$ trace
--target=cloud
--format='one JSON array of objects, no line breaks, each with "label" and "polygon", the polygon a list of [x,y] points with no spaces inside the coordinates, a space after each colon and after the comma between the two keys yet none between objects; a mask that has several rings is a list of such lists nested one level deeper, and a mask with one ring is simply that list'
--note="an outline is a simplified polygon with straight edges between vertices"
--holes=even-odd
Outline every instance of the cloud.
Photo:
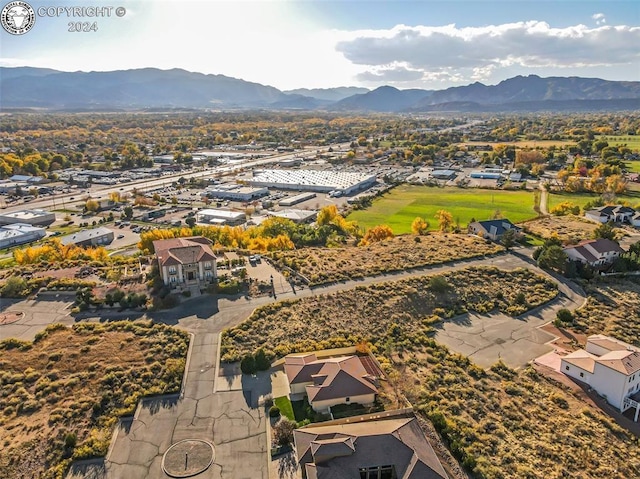
[{"label": "cloud", "polygon": [[[368,70],[360,75],[359,79],[370,81],[375,79],[397,81],[417,80],[421,72],[424,79],[450,82],[454,79],[480,81],[509,68],[576,69],[617,65],[634,65],[640,61],[640,27],[620,26],[602,26],[591,28],[584,25],[578,25],[561,28],[553,28],[545,22],[528,21],[491,26],[458,28],[454,25],[432,27],[399,25],[391,29],[352,32],[351,37],[337,43],[336,48],[348,60],[354,64],[365,66]],[[604,21],[604,15],[598,14],[597,21]]]},{"label": "cloud", "polygon": [[399,83],[416,81],[422,79],[424,75],[424,71],[409,69],[405,66],[400,64],[395,64],[375,68],[359,73],[356,77],[357,80],[365,82],[372,82],[376,83],[381,82]]},{"label": "cloud", "polygon": [[592,14],[592,19],[594,19],[595,20],[597,25],[602,25],[606,23],[606,19],[604,14],[602,13],[597,13],[593,15]]}]

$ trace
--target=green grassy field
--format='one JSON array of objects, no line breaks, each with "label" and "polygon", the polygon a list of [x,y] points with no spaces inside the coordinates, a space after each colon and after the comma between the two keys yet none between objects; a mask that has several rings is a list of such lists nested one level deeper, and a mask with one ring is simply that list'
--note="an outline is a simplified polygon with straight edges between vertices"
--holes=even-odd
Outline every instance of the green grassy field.
[{"label": "green grassy field", "polygon": [[627,169],[631,172],[638,173],[640,173],[640,161],[626,161],[625,164],[627,165]]},{"label": "green grassy field", "polygon": [[367,229],[380,224],[388,224],[396,234],[410,233],[413,220],[418,216],[425,218],[430,223],[430,229],[437,229],[438,225],[434,216],[439,209],[448,210],[463,228],[473,219],[482,220],[490,219],[496,210],[500,210],[503,216],[515,223],[536,217],[534,209],[534,193],[525,191],[513,191],[449,188],[438,188],[422,186],[401,185],[380,198],[376,199],[371,207],[365,210],[355,211],[348,216],[348,220],[356,220],[359,225]]},{"label": "green grassy field", "polygon": [[598,139],[603,139],[607,141],[610,146],[625,145],[633,151],[640,151],[640,136],[622,135],[617,136],[611,135],[603,135],[598,137]]},{"label": "green grassy field", "polygon": [[[583,208],[585,204],[600,197],[598,194],[582,193],[551,193],[549,195],[548,208],[550,209],[559,204],[567,201],[575,204]],[[617,195],[617,200],[621,202],[628,202],[633,206],[640,203],[640,193],[635,192],[631,192],[624,195]]]}]

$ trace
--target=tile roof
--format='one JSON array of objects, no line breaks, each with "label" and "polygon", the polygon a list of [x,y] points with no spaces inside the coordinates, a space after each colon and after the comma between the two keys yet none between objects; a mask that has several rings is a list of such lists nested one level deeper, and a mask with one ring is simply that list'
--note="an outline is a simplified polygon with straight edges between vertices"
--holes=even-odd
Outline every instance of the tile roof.
[{"label": "tile roof", "polygon": [[581,349],[568,354],[563,358],[562,358],[565,362],[578,367],[593,374],[595,367],[595,360],[596,356],[591,354],[584,350]]},{"label": "tile roof", "polygon": [[596,364],[600,364],[628,376],[640,371],[640,352],[634,347],[621,341],[602,335],[592,335],[586,341],[607,349],[609,351],[599,356],[582,349],[572,352],[563,358],[567,363],[572,364],[591,373],[594,372]]},{"label": "tile roof", "polygon": [[207,238],[201,237],[176,238],[161,240],[157,240],[153,242],[154,247],[160,266],[167,266],[181,264],[187,264],[205,261],[215,261],[215,256],[210,246],[211,242]]},{"label": "tile roof", "polygon": [[[308,478],[327,479],[350,479],[359,477],[360,469],[384,465],[394,466],[398,479],[440,479],[448,478],[443,468],[425,437],[415,417],[391,417],[357,422],[323,425],[313,425],[295,430],[294,435],[299,464],[306,469]],[[359,418],[351,418],[353,422]]]}]

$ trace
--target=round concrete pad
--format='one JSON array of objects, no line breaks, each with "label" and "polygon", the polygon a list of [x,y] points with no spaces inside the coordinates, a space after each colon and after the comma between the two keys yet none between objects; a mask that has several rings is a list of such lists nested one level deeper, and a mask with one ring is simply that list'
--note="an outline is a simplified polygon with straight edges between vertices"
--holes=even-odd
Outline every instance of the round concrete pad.
[{"label": "round concrete pad", "polygon": [[0,326],[10,324],[15,322],[23,318],[25,313],[21,312],[7,312],[5,313],[1,313],[0,316]]},{"label": "round concrete pad", "polygon": [[206,441],[200,440],[183,440],[171,446],[165,453],[162,460],[162,468],[167,475],[176,478],[185,478],[197,475],[209,468],[213,462],[214,458],[214,448],[212,444]]}]

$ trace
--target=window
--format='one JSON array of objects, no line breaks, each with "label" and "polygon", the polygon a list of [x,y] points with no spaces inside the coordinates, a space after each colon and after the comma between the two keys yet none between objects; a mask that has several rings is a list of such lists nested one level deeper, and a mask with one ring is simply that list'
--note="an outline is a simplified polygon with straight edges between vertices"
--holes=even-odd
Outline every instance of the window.
[{"label": "window", "polygon": [[169,269],[169,274],[176,274],[177,271],[175,266],[170,266]]},{"label": "window", "polygon": [[359,468],[360,475],[360,479],[397,479],[397,475],[395,471],[395,468],[392,464],[387,466],[376,466],[365,468]]},{"label": "window", "polygon": [[346,397],[345,400],[346,403],[348,404],[350,401],[350,397]]},{"label": "window", "polygon": [[567,364],[567,366],[565,366],[565,370],[568,370],[566,371],[570,370],[570,368]]},{"label": "window", "polygon": [[205,273],[205,277],[210,278],[212,277],[212,272],[210,271],[206,271]]},{"label": "window", "polygon": [[171,276],[170,278],[170,282],[173,283],[177,282],[176,281],[176,277],[175,276]]},{"label": "window", "polygon": [[580,372],[580,377],[584,377],[584,373],[582,372]]},{"label": "window", "polygon": [[204,264],[204,268],[207,269],[211,269],[212,265],[211,262],[205,262]]}]

